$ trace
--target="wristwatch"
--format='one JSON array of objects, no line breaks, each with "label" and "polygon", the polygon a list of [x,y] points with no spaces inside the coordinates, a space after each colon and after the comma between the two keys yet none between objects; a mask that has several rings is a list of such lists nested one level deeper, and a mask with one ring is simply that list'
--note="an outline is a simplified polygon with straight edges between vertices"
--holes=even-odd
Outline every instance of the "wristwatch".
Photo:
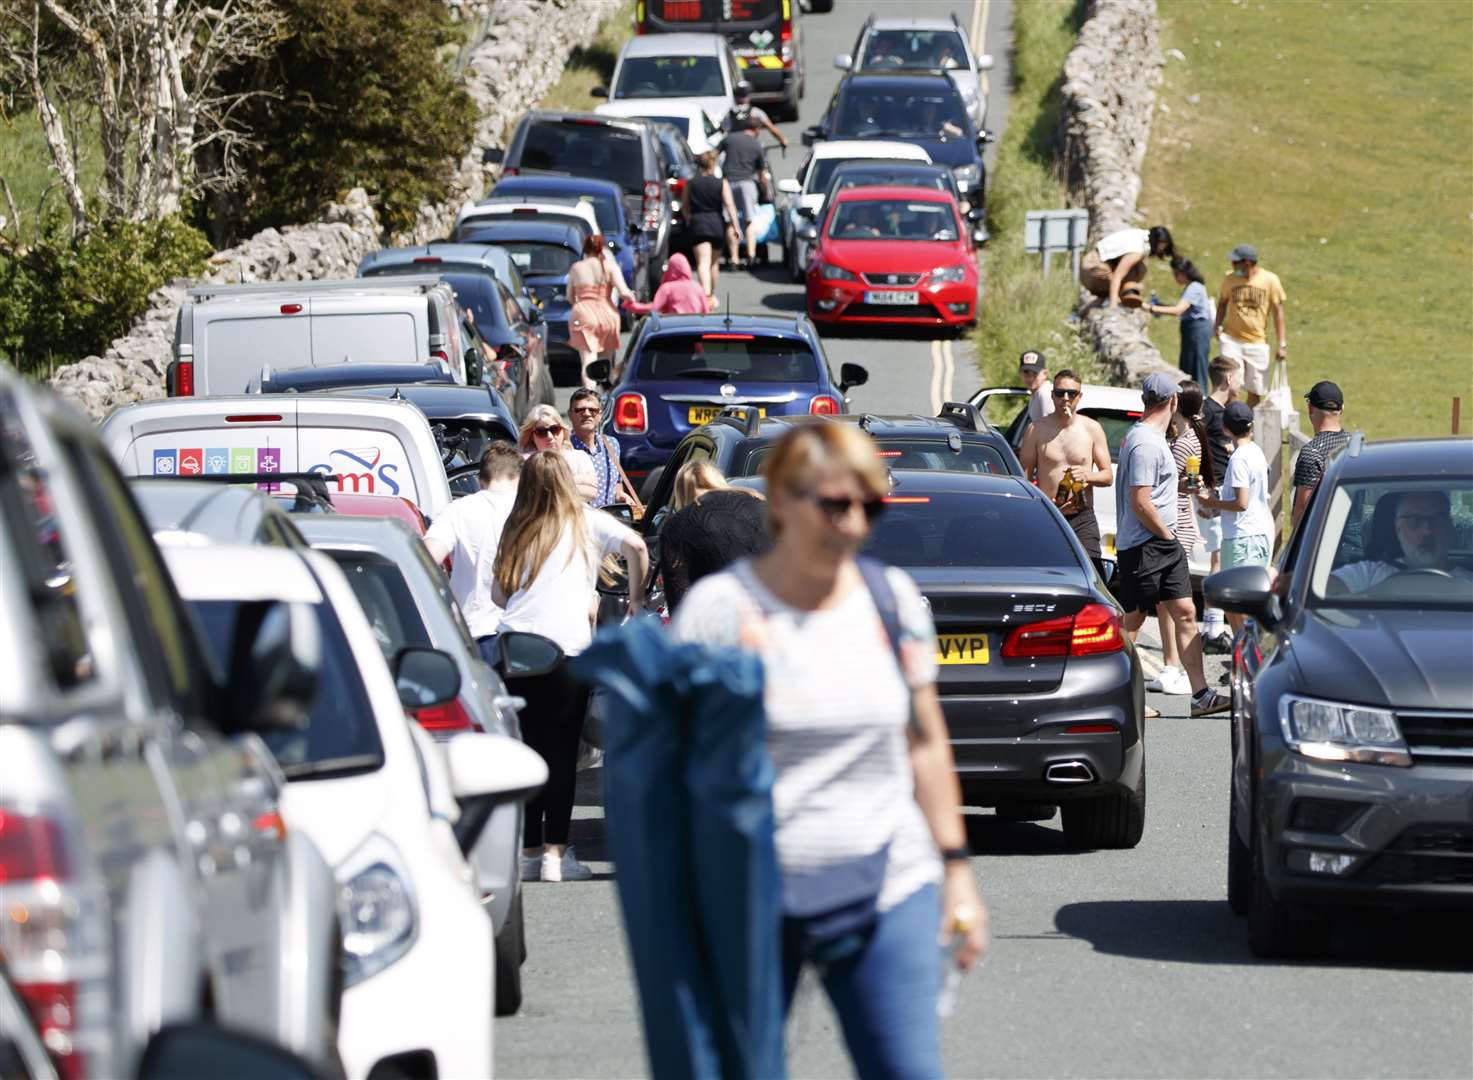
[{"label": "wristwatch", "polygon": [[954,862],[967,862],[971,856],[968,849],[963,847],[957,848],[949,848],[941,849],[940,854],[943,861],[947,863]]}]

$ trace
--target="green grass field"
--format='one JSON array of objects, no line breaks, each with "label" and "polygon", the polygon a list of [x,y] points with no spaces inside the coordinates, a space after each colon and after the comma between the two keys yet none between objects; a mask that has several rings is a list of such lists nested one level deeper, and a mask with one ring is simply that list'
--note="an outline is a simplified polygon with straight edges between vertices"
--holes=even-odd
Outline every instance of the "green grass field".
[{"label": "green grass field", "polygon": [[[1332,378],[1346,391],[1346,423],[1375,437],[1448,434],[1452,396],[1463,396],[1463,433],[1473,432],[1473,5],[1462,0],[1379,0],[1363,2],[1160,0],[1163,50],[1179,49],[1187,61],[1169,60],[1153,127],[1140,206],[1149,222],[1170,225],[1179,249],[1199,264],[1214,294],[1234,243],[1255,243],[1263,266],[1279,274],[1286,287],[1291,380],[1298,395],[1320,378]],[[1151,328],[1154,341],[1172,362],[1179,351],[1176,320],[1158,319]],[[1149,283],[1169,303],[1178,293],[1169,275],[1153,267]]]},{"label": "green grass field", "polygon": [[[52,169],[52,160],[41,125],[34,112],[30,110],[16,114],[0,116],[0,172],[11,188],[23,226],[25,239],[32,238],[42,197],[46,193],[45,207],[58,210],[65,216],[69,214],[63,194]],[[101,165],[96,146],[89,144],[83,148],[79,169],[83,191],[90,195],[96,187]],[[0,198],[0,214],[10,215]]]},{"label": "green grass field", "polygon": [[599,84],[608,87],[622,44],[633,35],[634,0],[624,0],[615,12],[606,19],[593,43],[589,46],[572,52],[562,75],[537,106],[545,110],[591,111],[603,100],[591,96],[590,91]]}]

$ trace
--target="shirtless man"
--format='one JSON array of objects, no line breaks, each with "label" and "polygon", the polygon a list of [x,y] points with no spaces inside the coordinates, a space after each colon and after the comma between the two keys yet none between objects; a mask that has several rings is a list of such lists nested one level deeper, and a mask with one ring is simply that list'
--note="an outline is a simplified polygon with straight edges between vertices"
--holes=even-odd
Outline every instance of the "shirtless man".
[{"label": "shirtless man", "polygon": [[[1092,487],[1108,487],[1114,478],[1105,431],[1097,421],[1078,413],[1082,390],[1081,379],[1068,368],[1055,374],[1052,388],[1053,412],[1027,427],[1019,456],[1026,477],[1035,483],[1043,493],[1054,500],[1103,578],[1101,534],[1093,509]],[[1067,473],[1070,483],[1063,483]]]}]

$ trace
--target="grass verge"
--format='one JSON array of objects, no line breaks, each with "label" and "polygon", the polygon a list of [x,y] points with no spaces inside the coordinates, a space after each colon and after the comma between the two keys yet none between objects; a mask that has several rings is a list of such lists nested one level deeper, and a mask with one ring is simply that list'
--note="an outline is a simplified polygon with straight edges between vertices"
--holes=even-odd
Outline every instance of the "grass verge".
[{"label": "grass verge", "polygon": [[[55,210],[65,216],[70,215],[65,198],[52,166],[51,154],[39,120],[32,109],[10,115],[0,115],[0,176],[4,176],[12,191],[21,220],[22,240],[28,243],[36,238],[38,220],[43,209]],[[90,195],[96,188],[101,172],[100,154],[94,135],[89,129],[79,148],[73,131],[73,152],[79,154],[78,170],[83,191]],[[10,215],[0,198],[0,214]]]},{"label": "grass verge", "polygon": [[[1250,241],[1285,284],[1291,380],[1297,396],[1319,379],[1333,378],[1347,394],[1347,424],[1376,437],[1448,434],[1452,396],[1463,396],[1463,432],[1473,429],[1473,78],[1467,43],[1473,39],[1473,5],[1441,2],[1326,3],[1256,0],[1251,3],[1160,0],[1163,50],[1179,50],[1186,61],[1169,60],[1144,172],[1142,213],[1173,228],[1178,248],[1198,263],[1215,292],[1232,245]],[[1175,320],[1159,319],[1150,332],[1164,355],[1174,359],[1179,347]],[[1155,269],[1150,284],[1174,302],[1177,289]]]},{"label": "grass verge", "polygon": [[1091,382],[1106,381],[1104,367],[1068,319],[1077,294],[1067,259],[1054,258],[1051,274],[1043,275],[1038,256],[1023,253],[1023,236],[1026,211],[1066,206],[1066,194],[1055,170],[1055,137],[1060,109],[1063,63],[1076,38],[1083,16],[1082,5],[1072,0],[1033,0],[1013,6],[1012,84],[1007,127],[999,143],[996,164],[989,181],[987,200],[991,236],[986,255],[986,283],[975,341],[983,385],[1016,384],[1018,355],[1031,347],[1045,351],[1052,372],[1070,366]]},{"label": "grass verge", "polygon": [[595,40],[587,47],[574,49],[559,79],[539,103],[538,108],[546,110],[591,111],[603,100],[592,97],[590,91],[597,86],[608,86],[622,45],[634,32],[634,0],[624,0],[604,22]]}]

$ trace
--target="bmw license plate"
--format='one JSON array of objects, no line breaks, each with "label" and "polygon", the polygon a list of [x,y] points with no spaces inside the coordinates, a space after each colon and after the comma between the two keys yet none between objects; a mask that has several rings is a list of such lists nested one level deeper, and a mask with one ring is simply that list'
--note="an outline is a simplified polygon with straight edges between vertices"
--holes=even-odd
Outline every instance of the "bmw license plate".
[{"label": "bmw license plate", "polygon": [[865,303],[881,305],[914,305],[918,303],[918,292],[913,290],[873,290],[865,292]]},{"label": "bmw license plate", "polygon": [[[711,405],[693,405],[688,408],[688,423],[693,426],[699,426],[713,421],[722,411],[727,406]],[[766,408],[759,408],[759,414],[765,418]]]},{"label": "bmw license plate", "polygon": [[988,638],[984,632],[979,634],[937,635],[937,663],[943,665],[966,665],[981,666],[989,663],[989,653]]}]

